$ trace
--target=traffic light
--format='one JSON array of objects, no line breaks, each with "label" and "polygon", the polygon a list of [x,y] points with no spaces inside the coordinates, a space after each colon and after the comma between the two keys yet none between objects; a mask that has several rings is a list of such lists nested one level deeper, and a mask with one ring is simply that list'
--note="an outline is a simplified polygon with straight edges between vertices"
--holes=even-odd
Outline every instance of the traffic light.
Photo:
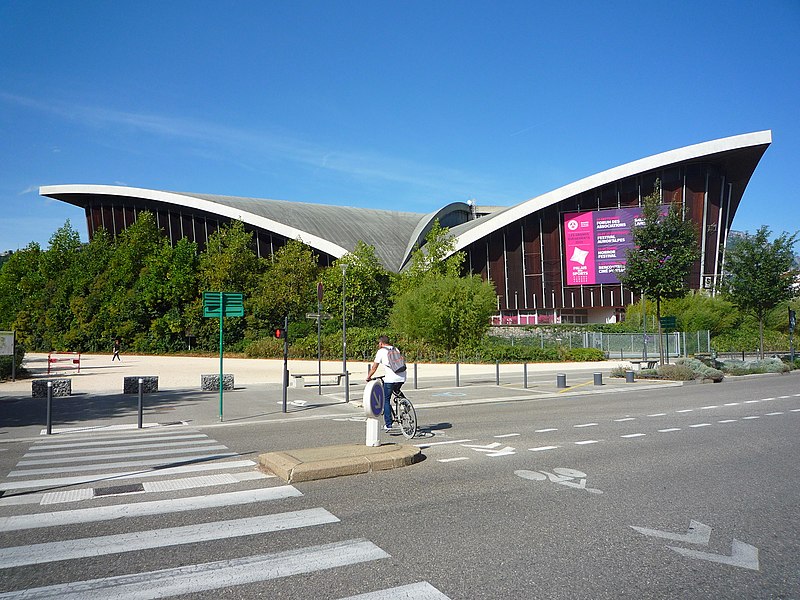
[{"label": "traffic light", "polygon": [[283,328],[276,328],[275,331],[275,338],[280,339],[286,340],[287,338],[287,330]]}]

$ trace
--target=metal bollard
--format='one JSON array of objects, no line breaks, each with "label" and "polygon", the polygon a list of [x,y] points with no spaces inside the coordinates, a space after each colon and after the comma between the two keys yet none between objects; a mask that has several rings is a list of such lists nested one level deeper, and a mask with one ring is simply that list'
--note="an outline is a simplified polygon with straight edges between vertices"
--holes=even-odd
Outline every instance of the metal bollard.
[{"label": "metal bollard", "polygon": [[526,389],[528,388],[528,364],[527,362],[523,364],[523,388]]},{"label": "metal bollard", "polygon": [[456,362],[455,365],[455,369],[456,387],[460,387],[460,366],[458,362]]},{"label": "metal bollard", "polygon": [[594,385],[597,386],[602,386],[603,384],[602,377],[602,373],[600,372],[598,373],[593,373]]},{"label": "metal bollard", "polygon": [[47,394],[46,417],[46,429],[47,435],[51,435],[52,431],[52,382],[48,380],[47,385]]},{"label": "metal bollard", "polygon": [[[138,382],[138,427],[140,430],[143,426],[143,379],[139,377]],[[222,386],[222,380],[218,383]]]},{"label": "metal bollard", "polygon": [[625,372],[625,377],[626,383],[634,383],[634,372],[631,370],[629,370]]},{"label": "metal bollard", "polygon": [[345,381],[345,402],[349,404],[350,398],[349,375],[349,371],[345,371],[344,377]]},{"label": "metal bollard", "polygon": [[500,373],[499,360],[496,360],[496,385],[500,386]]},{"label": "metal bollard", "polygon": [[417,367],[417,363],[414,363],[413,368],[413,376],[414,380],[413,387],[414,389],[418,389],[418,380],[417,373],[418,375]]},{"label": "metal bollard", "polygon": [[557,388],[562,389],[567,387],[566,380],[566,374],[561,373],[563,374],[557,374]]}]

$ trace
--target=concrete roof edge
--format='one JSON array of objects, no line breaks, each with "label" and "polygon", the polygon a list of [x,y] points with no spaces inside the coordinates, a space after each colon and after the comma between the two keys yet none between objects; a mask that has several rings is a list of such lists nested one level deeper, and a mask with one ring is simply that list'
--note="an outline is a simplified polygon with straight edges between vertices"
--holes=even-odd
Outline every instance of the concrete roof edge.
[{"label": "concrete roof edge", "polygon": [[239,209],[198,197],[180,193],[133,187],[96,184],[64,184],[39,187],[39,193],[43,196],[58,198],[59,195],[76,194],[89,194],[136,197],[215,213],[272,231],[289,239],[298,239],[312,247],[338,258],[348,252],[345,248],[331,241],[283,223]]},{"label": "concrete roof edge", "polygon": [[478,219],[475,226],[457,236],[454,253],[497,230],[530,214],[581,193],[621,179],[673,164],[727,151],[772,144],[772,130],[763,130],[699,143],[660,153],[612,168],[576,181],[493,214]]}]

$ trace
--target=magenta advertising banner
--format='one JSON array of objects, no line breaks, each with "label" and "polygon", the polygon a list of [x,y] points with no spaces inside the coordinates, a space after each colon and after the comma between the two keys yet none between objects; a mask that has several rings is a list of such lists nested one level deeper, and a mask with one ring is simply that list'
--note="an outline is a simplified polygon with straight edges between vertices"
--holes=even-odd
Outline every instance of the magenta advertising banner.
[{"label": "magenta advertising banner", "polygon": [[611,283],[620,283],[616,274],[624,270],[627,250],[634,246],[632,232],[634,226],[640,218],[642,208],[631,208],[606,210],[564,214],[565,249],[566,263],[566,285],[587,285]]}]

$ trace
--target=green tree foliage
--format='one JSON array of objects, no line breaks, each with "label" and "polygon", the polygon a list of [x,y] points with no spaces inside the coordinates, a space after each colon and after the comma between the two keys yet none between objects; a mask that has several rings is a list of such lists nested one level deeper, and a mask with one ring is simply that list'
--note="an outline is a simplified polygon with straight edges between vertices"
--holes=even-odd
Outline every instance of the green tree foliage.
[{"label": "green tree foliage", "polygon": [[396,279],[393,288],[394,293],[399,296],[417,287],[430,278],[459,277],[462,273],[465,256],[463,251],[450,255],[455,247],[455,240],[449,233],[449,229],[441,226],[437,218],[426,236],[424,244],[421,248],[417,246],[413,251],[408,265]]},{"label": "green tree foliage", "polygon": [[338,316],[327,323],[329,328],[341,328],[342,298],[342,264],[347,264],[345,286],[347,323],[348,327],[380,327],[386,325],[391,307],[391,277],[376,256],[374,247],[362,242],[358,242],[352,253],[344,255],[331,267],[324,270],[321,279],[324,288],[323,305],[324,312]]},{"label": "green tree foliage", "polygon": [[721,296],[711,296],[698,291],[694,291],[681,298],[666,300],[663,305],[664,313],[677,316],[678,329],[687,332],[704,331],[708,330],[713,337],[733,328],[740,326],[742,320],[742,316],[734,305]]},{"label": "green tree foliage", "polygon": [[748,235],[738,240],[729,248],[726,260],[725,292],[729,300],[743,311],[750,313],[758,319],[759,327],[759,353],[763,359],[764,349],[764,322],[769,312],[794,296],[793,287],[797,282],[798,271],[794,266],[795,257],[793,249],[797,239],[797,233],[790,235],[784,232],[772,242],[769,241],[770,229],[763,225],[754,235]]},{"label": "green tree foliage", "polygon": [[[239,221],[233,221],[210,236],[206,250],[199,258],[198,275],[199,291],[216,291],[241,292],[244,296],[246,313],[251,310],[251,303],[257,288],[259,277],[267,266],[266,261],[258,258],[254,250],[252,233],[245,231],[243,223]],[[202,317],[202,298],[199,293],[197,298],[187,310],[187,321],[190,329],[194,332],[201,347],[219,350],[219,320]],[[227,318],[224,324],[226,348],[242,350],[247,322],[245,318]]]},{"label": "green tree foliage", "polygon": [[[633,229],[633,240],[636,247],[628,252],[625,270],[619,277],[624,286],[632,290],[642,291],[648,299],[655,299],[657,318],[661,318],[661,302],[665,299],[682,297],[688,292],[686,281],[692,266],[699,256],[696,231],[692,223],[683,219],[676,204],[671,205],[666,215],[662,214],[660,187],[660,181],[657,180],[653,192],[644,199],[642,222]],[[662,339],[659,322],[659,341]],[[664,358],[660,347],[661,363]]]},{"label": "green tree foliage", "polygon": [[249,307],[248,322],[248,337],[255,339],[271,335],[272,328],[282,326],[285,315],[289,317],[290,322],[304,322],[306,313],[316,311],[316,284],[319,274],[317,258],[310,247],[298,240],[291,240],[273,254],[271,262],[259,276]]},{"label": "green tree foliage", "polygon": [[475,345],[484,335],[489,327],[490,318],[496,307],[495,291],[492,285],[481,280],[479,276],[461,277],[447,276],[427,278],[418,288],[410,290],[398,297],[391,315],[392,327],[408,338],[427,341],[444,350],[450,351],[457,347],[468,348]]},{"label": "green tree foliage", "polygon": [[39,319],[34,307],[43,287],[43,281],[40,276],[39,263],[42,251],[39,245],[31,242],[26,248],[16,252],[5,262],[0,270],[0,328],[7,330],[14,329],[18,330],[17,341],[29,348],[36,348],[40,347],[36,332],[32,331],[32,327]]},{"label": "green tree foliage", "polygon": [[143,307],[149,324],[145,349],[170,350],[183,349],[186,335],[190,329],[186,313],[198,295],[197,272],[197,244],[184,238],[179,240],[173,248],[166,238],[161,238],[155,251],[147,258],[136,285],[136,295]]}]

